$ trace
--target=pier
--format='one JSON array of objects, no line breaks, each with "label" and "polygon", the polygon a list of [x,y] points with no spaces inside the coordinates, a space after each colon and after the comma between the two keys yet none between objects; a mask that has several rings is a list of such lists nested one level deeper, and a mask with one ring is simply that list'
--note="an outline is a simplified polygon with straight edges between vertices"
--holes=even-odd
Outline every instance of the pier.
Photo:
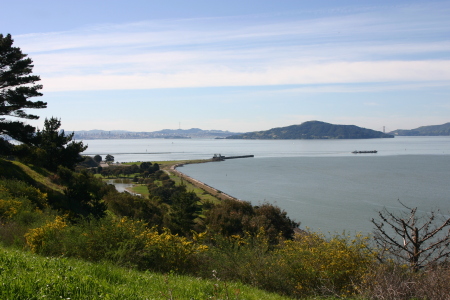
[{"label": "pier", "polygon": [[214,161],[222,161],[226,159],[230,159],[245,158],[250,158],[255,156],[253,155],[249,155],[235,156],[231,156],[225,157],[227,156],[223,156],[220,154],[214,154],[213,158],[211,159]]}]

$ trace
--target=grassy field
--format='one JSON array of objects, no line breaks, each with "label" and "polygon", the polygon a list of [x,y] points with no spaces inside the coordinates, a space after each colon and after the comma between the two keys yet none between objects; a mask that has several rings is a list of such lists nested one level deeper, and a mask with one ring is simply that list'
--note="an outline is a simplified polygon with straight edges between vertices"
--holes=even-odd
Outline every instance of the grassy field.
[{"label": "grassy field", "polygon": [[139,272],[117,267],[107,263],[88,263],[74,259],[42,257],[18,250],[7,249],[0,246],[0,281],[2,285],[0,289],[0,299],[126,299],[130,300],[139,299],[290,299],[279,295],[269,293],[238,283],[225,282],[218,280],[205,280],[192,277],[170,274],[160,274],[148,272]]},{"label": "grassy field", "polygon": [[146,185],[135,185],[132,187],[128,189],[135,193],[140,194],[145,197],[148,197],[149,193],[148,189]]},{"label": "grassy field", "polygon": [[[199,188],[190,183],[185,180],[182,181],[185,185],[188,191],[193,191],[201,200],[201,202],[211,202],[216,203],[220,201],[219,199]],[[181,182],[181,178],[177,176],[173,175],[169,176],[176,184],[180,184]]]}]

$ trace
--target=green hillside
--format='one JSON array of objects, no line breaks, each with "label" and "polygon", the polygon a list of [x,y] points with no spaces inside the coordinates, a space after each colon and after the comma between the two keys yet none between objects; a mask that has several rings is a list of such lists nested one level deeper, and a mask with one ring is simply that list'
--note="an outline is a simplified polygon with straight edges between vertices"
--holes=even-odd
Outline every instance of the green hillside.
[{"label": "green hillside", "polygon": [[400,129],[390,132],[390,134],[398,136],[450,136],[450,122],[440,125],[422,126],[415,129],[408,130],[404,130]]},{"label": "green hillside", "polygon": [[392,138],[395,136],[353,125],[336,125],[318,121],[309,121],[298,125],[293,125],[285,127],[275,128],[265,131],[251,132],[227,137],[227,139],[358,139],[381,138]]},{"label": "green hillside", "polygon": [[46,192],[52,192],[58,194],[63,194],[63,186],[56,184],[49,179],[49,175],[54,174],[42,168],[33,167],[32,165],[27,165],[18,161],[14,161],[4,160],[0,158],[0,163],[1,177],[5,178],[14,179],[20,180],[32,185]]},{"label": "green hillside", "polygon": [[236,283],[202,279],[194,277],[171,274],[166,275],[149,272],[140,272],[118,267],[108,263],[90,263],[75,259],[44,257],[21,251],[4,248],[0,246],[0,281],[2,285],[0,292],[0,299],[126,299],[130,300],[135,299],[290,299],[283,296],[262,291],[240,283]]}]

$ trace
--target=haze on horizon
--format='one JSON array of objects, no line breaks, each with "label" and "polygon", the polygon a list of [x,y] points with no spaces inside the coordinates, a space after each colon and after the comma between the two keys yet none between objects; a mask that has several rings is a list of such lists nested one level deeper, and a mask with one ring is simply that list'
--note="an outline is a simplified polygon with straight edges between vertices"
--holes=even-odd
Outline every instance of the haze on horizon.
[{"label": "haze on horizon", "polygon": [[138,0],[122,1],[92,1],[18,0],[3,3],[0,33],[11,33],[16,45],[34,61],[34,74],[41,76],[44,96],[39,99],[48,102],[48,109],[32,111],[42,118],[28,123],[41,128],[45,118],[54,116],[62,119],[62,127],[68,131],[98,129],[105,130],[154,131],[165,129],[192,128],[224,130],[239,132],[263,130],[317,120],[335,124],[350,124],[381,131],[385,125],[387,131],[448,123],[450,113],[450,1],[358,1],[354,0],[342,1],[229,1],[225,2],[168,0],[163,2]]}]

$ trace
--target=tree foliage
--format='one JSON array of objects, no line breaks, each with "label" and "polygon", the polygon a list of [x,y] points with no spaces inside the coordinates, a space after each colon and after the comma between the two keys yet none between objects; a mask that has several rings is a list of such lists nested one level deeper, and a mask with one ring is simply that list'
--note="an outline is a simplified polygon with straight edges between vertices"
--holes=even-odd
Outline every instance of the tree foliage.
[{"label": "tree foliage", "polygon": [[40,76],[31,75],[33,66],[32,61],[27,55],[22,53],[21,49],[17,47],[13,47],[13,40],[10,34],[4,36],[0,33],[0,135],[7,135],[19,141],[26,142],[30,141],[33,137],[35,128],[20,121],[12,121],[3,117],[5,116],[28,119],[38,119],[39,117],[35,115],[27,113],[25,109],[35,109],[46,108],[47,104],[41,101],[32,101],[28,98],[43,96],[39,91],[43,86],[35,83],[40,80]]},{"label": "tree foliage", "polygon": [[105,216],[107,207],[102,198],[114,187],[109,187],[99,179],[84,171],[79,173],[73,172],[67,168],[60,166],[57,173],[60,179],[66,186],[64,193],[66,197],[65,201],[58,203],[56,208],[68,212],[70,217],[74,218],[91,216],[98,219]]},{"label": "tree foliage", "polygon": [[266,233],[271,243],[276,243],[280,235],[286,239],[292,239],[294,235],[294,229],[300,225],[288,217],[285,211],[283,211],[278,207],[268,203],[258,206],[252,206],[250,202],[234,200],[224,200],[214,206],[206,213],[205,224],[208,230],[225,236],[242,235],[249,233],[255,235],[262,228]]},{"label": "tree foliage", "polygon": [[44,128],[42,131],[38,131],[34,139],[34,145],[40,149],[39,158],[42,165],[49,170],[56,171],[57,167],[61,165],[70,169],[74,168],[76,163],[83,161],[80,153],[87,149],[87,146],[83,146],[83,142],[76,142],[72,140],[74,135],[74,133],[67,135],[65,134],[64,130],[60,130],[61,121],[53,117],[44,121]]},{"label": "tree foliage", "polygon": [[144,220],[150,227],[155,226],[159,227],[163,225],[163,207],[157,203],[148,199],[143,198],[126,193],[120,193],[116,191],[110,191],[104,198],[105,203],[106,203],[109,210],[118,216],[131,218],[137,220]]},{"label": "tree foliage", "polygon": [[194,192],[188,191],[184,188],[179,190],[171,196],[171,203],[169,214],[170,222],[168,222],[168,228],[174,233],[184,235],[190,235],[192,229],[193,231],[196,225],[195,220],[199,215],[201,211],[201,208],[199,204],[200,199]]},{"label": "tree foliage", "polygon": [[150,162],[143,162],[139,165],[139,169],[140,169],[142,174],[145,174],[144,177],[148,177],[147,176],[156,172],[160,169],[158,163],[151,164],[153,163]]},{"label": "tree foliage", "polygon": [[83,161],[79,162],[77,165],[77,167],[88,168],[93,168],[98,167],[98,163],[90,156],[83,156]]},{"label": "tree foliage", "polygon": [[414,271],[418,271],[420,268],[431,265],[438,261],[448,261],[450,254],[450,218],[440,217],[439,211],[432,211],[419,217],[417,213],[417,208],[410,208],[404,205],[403,206],[410,212],[397,215],[384,208],[379,214],[381,221],[371,220],[375,227],[375,242],[379,247],[401,261],[407,263]]},{"label": "tree foliage", "polygon": [[148,186],[150,197],[159,201],[164,205],[170,207],[165,219],[164,225],[174,233],[185,235],[189,235],[196,225],[195,219],[199,216],[201,209],[200,198],[193,192],[187,190],[185,184],[176,185],[174,181],[170,179],[166,173],[162,171],[157,171],[153,176],[153,182],[149,183]]}]

